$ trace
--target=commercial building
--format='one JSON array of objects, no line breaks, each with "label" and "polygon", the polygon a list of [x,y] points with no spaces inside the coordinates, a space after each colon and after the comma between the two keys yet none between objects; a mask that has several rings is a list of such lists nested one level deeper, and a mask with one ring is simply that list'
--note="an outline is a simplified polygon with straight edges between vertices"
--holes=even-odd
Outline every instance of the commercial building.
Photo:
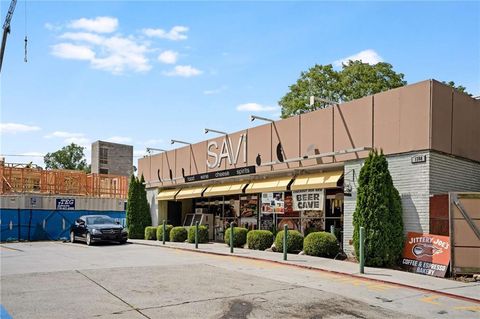
[{"label": "commercial building", "polygon": [[133,146],[129,145],[100,141],[93,142],[91,148],[91,172],[97,174],[107,174],[125,176],[130,177],[133,172]]},{"label": "commercial building", "polygon": [[335,227],[342,241],[344,250],[349,254],[354,250],[350,243],[353,233],[352,219],[356,203],[356,192],[361,165],[371,148],[382,149],[388,160],[393,181],[402,198],[404,230],[430,233],[432,219],[430,207],[439,194],[451,192],[480,192],[480,102],[435,80],[428,80],[326,108],[253,127],[140,159],[138,163],[140,174],[144,174],[154,224],[165,220],[176,225],[189,224],[204,217],[203,221],[211,226],[212,238],[221,241],[226,224],[233,221],[248,228],[277,229],[286,224],[305,233],[314,230],[330,230],[331,226]]}]

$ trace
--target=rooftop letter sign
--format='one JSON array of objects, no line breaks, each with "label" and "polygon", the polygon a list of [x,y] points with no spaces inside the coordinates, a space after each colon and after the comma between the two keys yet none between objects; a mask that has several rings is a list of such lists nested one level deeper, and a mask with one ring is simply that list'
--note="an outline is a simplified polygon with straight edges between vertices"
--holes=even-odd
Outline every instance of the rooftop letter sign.
[{"label": "rooftop letter sign", "polygon": [[246,134],[241,134],[235,148],[229,136],[225,136],[220,147],[220,151],[218,154],[219,146],[216,141],[209,141],[207,147],[207,166],[211,169],[218,167],[220,167],[223,159],[228,160],[229,165],[234,165],[238,162],[241,149],[243,148],[243,162],[246,163],[247,162],[246,153]]}]

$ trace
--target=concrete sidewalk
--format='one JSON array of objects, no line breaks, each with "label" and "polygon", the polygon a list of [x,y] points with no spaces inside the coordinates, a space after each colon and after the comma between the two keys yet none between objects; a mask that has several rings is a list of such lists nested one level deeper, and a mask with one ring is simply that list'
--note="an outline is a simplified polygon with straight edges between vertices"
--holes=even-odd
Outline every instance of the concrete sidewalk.
[{"label": "concrete sidewalk", "polygon": [[414,288],[449,296],[466,299],[471,301],[480,302],[480,282],[467,283],[446,279],[433,277],[401,271],[383,268],[365,267],[365,273],[360,275],[358,264],[346,261],[341,261],[319,257],[315,257],[304,255],[288,254],[287,262],[283,260],[283,254],[279,253],[237,248],[235,248],[234,253],[230,255],[230,250],[227,245],[220,243],[199,244],[199,248],[195,249],[195,244],[172,242],[167,242],[164,246],[161,241],[129,239],[129,242],[137,244],[194,251],[196,252],[239,257],[269,261],[289,265],[305,268],[325,271],[393,284]]}]

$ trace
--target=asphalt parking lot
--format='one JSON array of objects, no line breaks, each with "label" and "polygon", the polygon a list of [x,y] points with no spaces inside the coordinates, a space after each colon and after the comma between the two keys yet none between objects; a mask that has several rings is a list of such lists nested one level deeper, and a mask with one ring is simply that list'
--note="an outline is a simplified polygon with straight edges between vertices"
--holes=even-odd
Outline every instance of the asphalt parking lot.
[{"label": "asphalt parking lot", "polygon": [[337,276],[270,263],[227,256],[216,256],[178,250],[130,244],[124,245],[98,245],[89,247],[85,245],[56,242],[37,242],[33,243],[13,243],[0,245],[1,261],[1,289],[2,305],[13,318],[416,318],[473,318],[478,316],[477,305],[444,297],[429,296],[417,291],[370,283]]}]

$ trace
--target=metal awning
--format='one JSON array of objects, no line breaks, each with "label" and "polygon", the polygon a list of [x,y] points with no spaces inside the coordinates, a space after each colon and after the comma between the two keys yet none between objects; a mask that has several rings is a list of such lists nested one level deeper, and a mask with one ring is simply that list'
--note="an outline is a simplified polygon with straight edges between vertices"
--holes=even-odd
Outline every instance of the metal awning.
[{"label": "metal awning", "polygon": [[255,180],[251,182],[246,189],[245,192],[250,194],[252,193],[273,192],[286,191],[293,177],[282,177],[280,178],[260,180]]},{"label": "metal awning", "polygon": [[207,188],[203,186],[204,187],[199,187],[185,188],[181,189],[176,195],[175,198],[176,200],[183,199],[197,198],[202,197],[202,192]]},{"label": "metal awning", "polygon": [[310,174],[297,176],[295,180],[291,186],[291,190],[316,189],[334,188],[337,187],[337,183],[342,176],[344,171],[332,171],[330,172],[325,172],[314,174]]},{"label": "metal awning", "polygon": [[221,196],[226,195],[232,195],[239,194],[243,193],[244,188],[248,185],[248,182],[242,182],[238,183],[222,184],[210,186],[204,191],[203,197]]},{"label": "metal awning", "polygon": [[157,200],[174,200],[175,198],[175,197],[180,190],[179,188],[177,189],[168,189],[160,191],[158,195],[156,197]]}]

